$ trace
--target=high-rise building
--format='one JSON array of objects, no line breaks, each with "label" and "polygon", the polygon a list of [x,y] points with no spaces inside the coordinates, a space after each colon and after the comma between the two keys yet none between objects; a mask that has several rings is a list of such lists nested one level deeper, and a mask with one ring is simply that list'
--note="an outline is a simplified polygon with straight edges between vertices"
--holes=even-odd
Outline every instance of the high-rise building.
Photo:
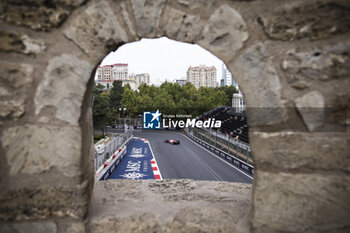
[{"label": "high-rise building", "polygon": [[220,87],[225,86],[224,83],[224,79],[221,79],[220,82]]},{"label": "high-rise building", "polygon": [[222,75],[223,85],[221,86],[227,86],[232,85],[236,87],[237,89],[237,84],[233,78],[231,73],[227,68],[225,64],[223,62],[222,67]]},{"label": "high-rise building", "polygon": [[199,65],[201,66],[195,67],[190,66],[188,69],[187,74],[187,82],[188,82],[192,84],[197,88],[202,87],[200,86],[209,87],[215,87],[218,85],[216,80],[216,76],[217,72],[215,67],[214,66],[208,67],[204,65]]},{"label": "high-rise building", "polygon": [[134,80],[136,84],[137,87],[144,83],[148,85],[150,84],[150,75],[147,73],[141,73],[143,74],[138,74],[134,75]]}]

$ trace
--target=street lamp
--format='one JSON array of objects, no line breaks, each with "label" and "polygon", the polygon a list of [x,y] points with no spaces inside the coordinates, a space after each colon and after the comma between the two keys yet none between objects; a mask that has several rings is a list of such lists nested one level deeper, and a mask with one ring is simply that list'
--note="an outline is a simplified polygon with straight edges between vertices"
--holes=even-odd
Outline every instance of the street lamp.
[{"label": "street lamp", "polygon": [[127,108],[125,107],[122,108],[121,106],[119,109],[120,115],[120,119],[121,117],[122,111],[124,114],[124,128],[126,132],[126,112]]}]

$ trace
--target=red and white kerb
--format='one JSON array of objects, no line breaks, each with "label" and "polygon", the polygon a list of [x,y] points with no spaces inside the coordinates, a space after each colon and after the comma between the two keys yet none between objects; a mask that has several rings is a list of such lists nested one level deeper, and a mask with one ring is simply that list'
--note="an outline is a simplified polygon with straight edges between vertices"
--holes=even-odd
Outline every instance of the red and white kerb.
[{"label": "red and white kerb", "polygon": [[161,174],[157,165],[157,163],[154,158],[153,160],[152,158],[151,163],[151,164],[153,172],[155,179],[156,180],[162,180],[162,178]]}]

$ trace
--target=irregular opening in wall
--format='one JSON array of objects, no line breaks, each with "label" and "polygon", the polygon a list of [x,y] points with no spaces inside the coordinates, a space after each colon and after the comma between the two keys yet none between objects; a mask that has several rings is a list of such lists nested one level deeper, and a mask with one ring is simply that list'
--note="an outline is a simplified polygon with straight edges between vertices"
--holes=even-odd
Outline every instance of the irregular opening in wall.
[{"label": "irregular opening in wall", "polygon": [[248,125],[243,96],[230,72],[221,60],[199,46],[177,42],[163,37],[158,39],[143,39],[139,42],[129,43],[108,54],[97,68],[94,80],[93,97],[93,114],[95,149],[94,161],[97,180],[114,179],[188,179],[253,183],[253,162],[250,156],[250,150],[248,134]]}]

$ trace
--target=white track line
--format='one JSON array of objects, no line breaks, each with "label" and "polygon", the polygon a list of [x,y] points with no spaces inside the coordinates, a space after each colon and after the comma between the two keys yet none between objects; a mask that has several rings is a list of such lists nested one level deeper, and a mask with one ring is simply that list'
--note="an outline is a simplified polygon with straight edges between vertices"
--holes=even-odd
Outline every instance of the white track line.
[{"label": "white track line", "polygon": [[163,180],[159,167],[154,153],[153,152],[150,141],[147,139],[145,139],[149,142],[147,142],[151,151],[153,157],[157,165],[160,177],[160,180]]},{"label": "white track line", "polygon": [[254,178],[247,174],[231,164],[225,160],[219,157],[215,154],[208,150],[202,146],[194,142],[186,136],[180,133],[177,134],[180,134],[188,140],[194,144],[208,152],[213,155],[214,155],[215,158],[219,159],[223,162],[224,162],[241,173],[245,175],[251,179],[254,180]]},{"label": "white track line", "polygon": [[197,154],[190,150],[185,147],[186,150],[191,154],[192,154],[195,159],[196,160],[212,175],[213,175],[215,179],[219,181],[223,181],[223,179],[214,171],[200,158]]}]

